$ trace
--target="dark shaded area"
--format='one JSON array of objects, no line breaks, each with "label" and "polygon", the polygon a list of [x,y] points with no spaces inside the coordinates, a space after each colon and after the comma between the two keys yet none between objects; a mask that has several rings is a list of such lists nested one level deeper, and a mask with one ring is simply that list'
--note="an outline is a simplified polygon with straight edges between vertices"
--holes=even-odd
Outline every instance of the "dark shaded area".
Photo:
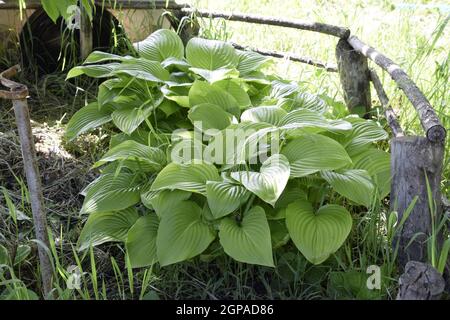
[{"label": "dark shaded area", "polygon": [[[42,8],[39,8],[31,15],[25,24],[20,35],[21,58],[24,70],[29,71],[35,71],[40,75],[49,74],[61,69],[64,63],[67,66],[75,65],[80,59],[80,49],[79,45],[80,33],[78,29],[71,31],[67,29],[67,25],[62,17],[58,18],[56,24],[50,19]],[[119,22],[109,11],[104,9],[100,6],[96,6],[93,21],[93,49],[110,52],[124,46],[123,41],[125,33]],[[119,43],[115,43],[114,37],[119,40]]]}]

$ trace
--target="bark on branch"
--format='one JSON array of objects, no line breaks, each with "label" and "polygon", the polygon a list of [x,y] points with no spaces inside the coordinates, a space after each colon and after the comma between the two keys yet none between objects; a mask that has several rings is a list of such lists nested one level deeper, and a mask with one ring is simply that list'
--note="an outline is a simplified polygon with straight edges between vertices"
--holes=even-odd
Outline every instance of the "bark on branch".
[{"label": "bark on branch", "polygon": [[223,18],[227,20],[269,25],[312,31],[330,35],[345,39],[350,36],[350,30],[346,28],[322,23],[301,21],[302,20],[287,19],[283,19],[252,14],[236,13],[229,12],[229,13],[204,10],[200,10],[189,8],[182,8],[181,11],[187,14],[195,13],[197,16],[215,18]]},{"label": "bark on branch", "polygon": [[432,142],[444,142],[446,135],[446,131],[429,102],[417,86],[401,68],[390,59],[363,42],[355,36],[350,36],[347,40],[354,49],[373,61],[388,73],[397,84],[399,88],[403,90],[405,94],[418,113],[422,126],[426,133],[427,138]]},{"label": "bark on branch", "polygon": [[253,51],[265,56],[270,56],[278,58],[285,58],[290,60],[307,64],[320,68],[322,68],[330,72],[337,72],[337,66],[335,65],[322,62],[309,57],[300,56],[293,53],[288,53],[276,51],[261,49],[257,48],[245,47],[235,43],[231,43],[235,48],[241,50],[248,50]]},{"label": "bark on branch", "polygon": [[389,100],[378,76],[372,68],[370,71],[371,80],[373,84],[383,108],[385,115],[385,117],[393,133],[394,137],[399,137],[404,135],[401,127],[398,122],[397,117],[394,111],[390,105]]}]

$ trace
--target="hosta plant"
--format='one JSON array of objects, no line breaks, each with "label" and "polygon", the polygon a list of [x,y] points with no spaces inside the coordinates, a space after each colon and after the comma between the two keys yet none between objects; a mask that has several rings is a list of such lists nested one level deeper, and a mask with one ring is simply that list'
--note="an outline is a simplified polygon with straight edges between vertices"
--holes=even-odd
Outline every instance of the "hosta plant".
[{"label": "hosta plant", "polygon": [[83,65],[73,68],[67,78],[83,75],[105,79],[99,86],[97,100],[80,109],[68,123],[66,135],[69,139],[100,126],[107,126],[115,132],[110,141],[110,148],[94,165],[102,174],[83,191],[85,198],[81,213],[88,218],[79,240],[80,250],[110,241],[124,242],[131,266],[141,267],[157,263],[164,266],[193,258],[204,253],[210,257],[223,252],[238,261],[266,266],[274,266],[273,249],[292,243],[311,263],[321,264],[342,246],[352,228],[351,208],[363,210],[389,194],[389,154],[376,148],[376,142],[387,138],[387,133],[375,122],[350,115],[336,119],[331,99],[306,92],[297,84],[263,72],[271,60],[253,52],[235,50],[229,43],[193,37],[185,47],[177,34],[169,30],[159,30],[143,41],[136,44],[136,56],[120,56],[94,51]]}]

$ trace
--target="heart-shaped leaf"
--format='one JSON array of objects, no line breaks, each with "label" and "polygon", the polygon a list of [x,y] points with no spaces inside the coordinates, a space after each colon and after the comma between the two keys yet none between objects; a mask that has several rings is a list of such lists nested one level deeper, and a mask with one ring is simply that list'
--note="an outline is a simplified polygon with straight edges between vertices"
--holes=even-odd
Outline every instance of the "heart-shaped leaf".
[{"label": "heart-shaped leaf", "polygon": [[229,68],[236,67],[238,63],[238,58],[234,48],[228,43],[221,41],[198,38],[192,38],[188,43],[186,47],[186,59],[192,66],[192,67],[210,70],[214,70],[226,67]]},{"label": "heart-shaped leaf", "polygon": [[83,214],[87,213],[115,211],[127,208],[139,202],[140,196],[140,190],[142,186],[141,182],[135,174],[121,172],[120,174],[116,175],[112,173],[108,173],[101,176],[86,188],[86,194],[81,213]]},{"label": "heart-shaped leaf", "polygon": [[290,173],[290,168],[289,163],[285,156],[276,153],[266,160],[261,167],[260,172],[243,171],[231,173],[231,177],[236,180],[241,182],[248,190],[255,194],[264,201],[274,206],[284,189],[288,181]]},{"label": "heart-shaped leaf", "polygon": [[119,160],[123,161],[128,160],[136,163],[135,169],[141,170],[146,172],[151,171],[160,171],[165,164],[166,160],[166,155],[161,149],[154,147],[150,147],[139,143],[133,140],[127,140],[112,148],[98,161],[94,164],[93,169],[106,163]]},{"label": "heart-shaped leaf", "polygon": [[80,234],[78,241],[78,246],[79,250],[84,250],[92,246],[96,246],[106,242],[117,241],[121,242],[126,240],[128,230],[133,226],[139,217],[135,208],[129,208],[125,210],[110,212],[96,212],[90,215]]},{"label": "heart-shaped leaf", "polygon": [[256,206],[250,209],[244,216],[242,221],[238,222],[232,218],[224,218],[221,222],[219,232],[220,243],[223,247],[225,252],[234,259],[241,262],[273,267],[274,265],[272,253],[272,246],[269,226],[264,211],[261,207]]},{"label": "heart-shaped leaf", "polygon": [[95,103],[91,103],[77,111],[72,117],[67,125],[65,135],[69,140],[73,140],[75,138],[79,135],[93,129],[110,121],[111,121],[111,110],[107,109],[99,109],[98,103],[93,102]]},{"label": "heart-shaped leaf", "polygon": [[216,105],[208,103],[204,103],[195,106],[189,110],[188,117],[196,128],[202,131],[206,131],[212,129],[221,130],[227,128],[231,123],[231,119],[232,115],[225,111],[220,107]]},{"label": "heart-shaped leaf", "polygon": [[354,169],[344,170],[339,172],[325,171],[321,173],[322,177],[332,186],[335,191],[347,198],[359,204],[369,207],[372,201],[375,189],[370,176],[366,170]]},{"label": "heart-shaped leaf", "polygon": [[147,191],[141,194],[141,200],[144,205],[148,208],[154,210],[159,217],[163,216],[166,212],[171,210],[179,202],[190,199],[191,192],[180,190],[162,190],[160,191]]},{"label": "heart-shaped leaf", "polygon": [[130,262],[132,268],[138,268],[151,265],[157,261],[156,244],[157,233],[159,224],[159,218],[154,214],[149,214],[138,219],[128,232],[126,242],[126,247]]},{"label": "heart-shaped leaf", "polygon": [[257,53],[253,51],[246,51],[236,50],[239,60],[237,68],[242,76],[250,73],[253,71],[260,69],[266,62],[270,61],[270,58]]},{"label": "heart-shaped leaf", "polygon": [[184,48],[183,43],[179,36],[173,31],[168,29],[159,29],[151,34],[150,36],[143,40],[134,44],[134,46],[140,55],[142,57],[146,59],[161,62],[168,58],[172,58],[181,59],[184,57]]},{"label": "heart-shaped leaf", "polygon": [[296,246],[305,257],[309,261],[314,264],[319,264],[323,262],[333,253],[339,249],[347,237],[352,227],[352,219],[350,213],[343,207],[331,204],[323,206],[315,213],[311,204],[304,200],[298,200],[288,206],[286,213],[286,224],[291,238]]},{"label": "heart-shaped leaf", "polygon": [[196,163],[184,164],[170,163],[157,176],[151,187],[152,191],[168,189],[171,190],[177,189],[192,192],[206,194],[206,181],[219,181],[221,180],[216,167],[213,165],[205,163]]},{"label": "heart-shaped leaf", "polygon": [[156,243],[158,260],[162,266],[164,266],[189,259],[203,252],[215,238],[215,234],[211,228],[202,221],[202,209],[195,203],[191,201],[181,201],[173,209],[162,216],[158,230]]},{"label": "heart-shaped leaf", "polygon": [[217,219],[229,214],[237,209],[237,208],[248,200],[250,194],[244,187],[240,185],[234,184],[228,181],[208,181],[206,185],[206,192],[208,204],[210,209],[213,216]]},{"label": "heart-shaped leaf", "polygon": [[344,148],[336,141],[328,137],[317,134],[305,134],[292,140],[285,145],[281,153],[286,156],[291,166],[291,177],[302,177],[323,170],[334,170],[345,166],[351,164],[351,160]]},{"label": "heart-shaped leaf", "polygon": [[258,122],[264,122],[275,125],[277,126],[283,118],[288,113],[283,109],[276,106],[261,106],[257,107],[248,109],[242,113],[241,117],[241,121]]}]

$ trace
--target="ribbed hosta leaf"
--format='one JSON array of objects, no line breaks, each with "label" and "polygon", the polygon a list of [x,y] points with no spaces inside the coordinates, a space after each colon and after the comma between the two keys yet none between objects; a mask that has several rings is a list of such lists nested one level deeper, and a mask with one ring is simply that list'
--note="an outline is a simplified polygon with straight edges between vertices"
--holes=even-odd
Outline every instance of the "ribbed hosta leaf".
[{"label": "ribbed hosta leaf", "polygon": [[372,180],[377,187],[380,198],[386,197],[390,192],[391,181],[390,162],[390,153],[374,148],[370,148],[357,156],[353,160],[353,168],[366,170],[372,178]]},{"label": "ribbed hosta leaf", "polygon": [[349,135],[346,139],[346,150],[348,150],[349,154],[355,154],[360,152],[365,146],[369,145],[374,142],[387,139],[388,135],[386,131],[375,122],[370,120],[365,120],[358,118],[347,118],[348,120],[352,120],[353,129]]},{"label": "ribbed hosta leaf", "polygon": [[210,83],[214,83],[225,79],[237,78],[239,77],[239,73],[236,69],[232,68],[221,68],[213,70],[198,68],[191,67],[189,70],[194,73],[200,76]]},{"label": "ribbed hosta leaf", "polygon": [[129,56],[121,56],[101,51],[93,51],[93,52],[89,54],[89,55],[84,62],[84,64],[88,64],[99,63],[109,61],[122,61],[128,59],[133,59]]},{"label": "ribbed hosta leaf", "polygon": [[206,185],[206,192],[208,204],[212,214],[216,219],[220,218],[231,213],[240,207],[244,203],[248,200],[250,194],[244,187],[240,185],[234,184],[228,181],[208,181]]},{"label": "ribbed hosta leaf", "polygon": [[112,119],[115,125],[123,132],[127,134],[133,133],[145,119],[149,117],[157,105],[161,102],[159,100],[156,104],[152,103],[148,103],[141,107],[136,108],[135,106],[131,105],[128,107],[122,107],[121,109],[115,110],[112,114]]},{"label": "ribbed hosta leaf", "polygon": [[146,59],[161,62],[168,58],[173,58],[182,59],[184,55],[184,47],[182,41],[178,35],[174,31],[167,29],[159,29],[151,34],[150,36],[143,40],[134,44],[134,46],[138,52],[140,56]]},{"label": "ribbed hosta leaf", "polygon": [[298,84],[292,81],[290,82],[277,80],[273,80],[272,85],[272,86],[269,98],[278,99],[289,96],[298,91],[299,89]]},{"label": "ribbed hosta leaf", "polygon": [[291,238],[296,246],[305,257],[309,261],[314,264],[319,264],[323,262],[333,253],[339,249],[347,237],[352,227],[352,219],[350,213],[343,207],[336,205],[327,205],[320,207],[315,214],[311,203],[304,200],[299,200],[289,205],[287,209],[286,218],[286,224]]},{"label": "ribbed hosta leaf", "polygon": [[280,100],[278,105],[288,111],[299,109],[306,109],[322,114],[326,112],[328,108],[328,104],[324,100],[317,96],[306,92],[300,92],[292,98],[286,98]]},{"label": "ribbed hosta leaf", "polygon": [[166,162],[166,155],[161,149],[141,144],[133,140],[127,140],[112,148],[98,161],[94,164],[94,168],[98,167],[106,163],[121,160],[128,160],[136,163],[135,169],[138,169],[144,171],[160,171]]},{"label": "ribbed hosta leaf", "polygon": [[234,259],[241,262],[266,266],[273,267],[274,265],[272,253],[272,246],[269,226],[264,211],[261,207],[256,206],[249,210],[244,216],[242,221],[238,222],[233,218],[224,218],[220,225],[219,234],[220,242],[223,247],[225,252]]},{"label": "ribbed hosta leaf", "polygon": [[249,106],[251,105],[251,101],[246,91],[239,83],[238,80],[228,79],[230,80],[222,80],[214,83],[214,87],[217,87],[222,89],[228,93],[235,99],[241,109]]},{"label": "ribbed hosta leaf", "polygon": [[199,81],[195,81],[191,88],[189,92],[189,101],[190,107],[205,103],[209,103],[214,104],[220,107],[224,110],[236,116],[239,116],[240,110],[239,105],[234,97],[219,86],[208,84],[207,82]]},{"label": "ribbed hosta leaf", "polygon": [[107,109],[103,109],[99,110],[98,104],[95,102],[91,103],[77,111],[72,117],[67,125],[65,135],[69,140],[73,140],[75,138],[79,135],[93,129],[110,121],[111,121],[111,110]]},{"label": "ribbed hosta leaf", "polygon": [[220,107],[216,105],[208,103],[204,103],[195,106],[189,110],[188,117],[196,128],[202,131],[213,129],[221,130],[227,128],[231,123],[231,119],[232,115],[225,111]]},{"label": "ribbed hosta leaf", "polygon": [[204,163],[179,164],[175,163],[170,163],[160,172],[151,186],[151,190],[162,190],[166,189],[173,190],[177,189],[192,192],[206,194],[206,181],[219,181],[220,177],[215,166],[210,164]]},{"label": "ribbed hosta leaf", "polygon": [[352,124],[343,120],[329,120],[325,118],[321,115],[316,112],[306,109],[298,109],[292,111],[288,113],[280,120],[279,124],[280,128],[286,130],[291,134],[297,132],[301,134],[305,132],[317,133],[322,131],[343,132],[348,131],[352,129]]},{"label": "ribbed hosta leaf", "polygon": [[144,59],[140,58],[138,59],[126,60],[111,73],[116,75],[125,74],[131,76],[135,78],[144,80],[152,82],[161,82],[168,81],[170,76],[169,72],[162,67],[161,63],[155,61],[151,61]]},{"label": "ribbed hosta leaf", "polygon": [[334,170],[345,166],[351,163],[351,160],[343,147],[339,143],[332,139],[318,134],[305,134],[287,143],[281,153],[286,156],[291,166],[291,177],[301,177],[323,170]]},{"label": "ribbed hosta leaf", "polygon": [[156,243],[157,233],[159,225],[159,218],[154,214],[149,214],[138,219],[133,226],[129,229],[126,240],[126,247],[131,267],[136,268],[145,267],[153,264],[157,262]]},{"label": "ribbed hosta leaf", "polygon": [[187,60],[192,66],[192,67],[210,70],[215,70],[221,68],[232,68],[237,66],[238,62],[238,57],[233,47],[229,44],[222,41],[204,39],[200,38],[192,38],[188,43],[186,47],[186,56]]},{"label": "ribbed hosta leaf", "polygon": [[96,212],[91,214],[83,228],[78,240],[78,244],[79,250],[84,250],[90,246],[96,246],[106,242],[117,241],[121,242],[126,240],[127,233],[139,217],[137,211],[131,207],[125,210],[110,212]]},{"label": "ribbed hosta leaf", "polygon": [[111,63],[109,64],[93,65],[89,65],[77,66],[71,69],[68,73],[66,79],[70,79],[84,74],[90,77],[97,78],[110,77],[115,70],[120,67],[121,63]]},{"label": "ribbed hosta leaf", "polygon": [[239,60],[237,68],[239,71],[241,76],[247,75],[253,71],[260,69],[266,62],[270,60],[271,59],[267,57],[252,51],[246,51],[236,50]]},{"label": "ribbed hosta leaf", "polygon": [[241,117],[241,121],[258,122],[264,122],[275,125],[277,126],[286,115],[288,113],[284,110],[276,106],[261,106],[257,107],[248,109],[242,113]]},{"label": "ribbed hosta leaf", "polygon": [[260,172],[243,171],[231,173],[231,177],[236,180],[241,182],[248,190],[255,194],[264,201],[274,206],[284,189],[289,178],[290,172],[290,168],[289,163],[285,156],[276,154],[266,160],[261,167]]},{"label": "ribbed hosta leaf", "polygon": [[337,192],[347,198],[359,204],[369,207],[373,199],[374,189],[375,189],[370,176],[366,170],[353,169],[349,170],[345,170],[338,172],[326,171],[322,172],[322,176],[333,188]]},{"label": "ribbed hosta leaf", "polygon": [[90,185],[87,188],[86,194],[81,213],[88,213],[108,211],[115,211],[127,208],[139,202],[140,198],[140,188],[142,187],[141,183],[134,174],[121,172],[117,176],[110,173],[102,175]]},{"label": "ribbed hosta leaf", "polygon": [[209,226],[202,221],[202,209],[195,203],[191,201],[181,201],[173,209],[162,216],[158,230],[157,237],[157,254],[159,263],[164,266],[189,259],[203,252],[215,238],[215,233]]},{"label": "ribbed hosta leaf", "polygon": [[167,212],[171,210],[178,203],[185,200],[189,199],[191,195],[191,192],[180,190],[162,190],[160,191],[146,191],[141,194],[141,200],[144,205],[149,208],[154,210],[159,217],[163,216]]}]

